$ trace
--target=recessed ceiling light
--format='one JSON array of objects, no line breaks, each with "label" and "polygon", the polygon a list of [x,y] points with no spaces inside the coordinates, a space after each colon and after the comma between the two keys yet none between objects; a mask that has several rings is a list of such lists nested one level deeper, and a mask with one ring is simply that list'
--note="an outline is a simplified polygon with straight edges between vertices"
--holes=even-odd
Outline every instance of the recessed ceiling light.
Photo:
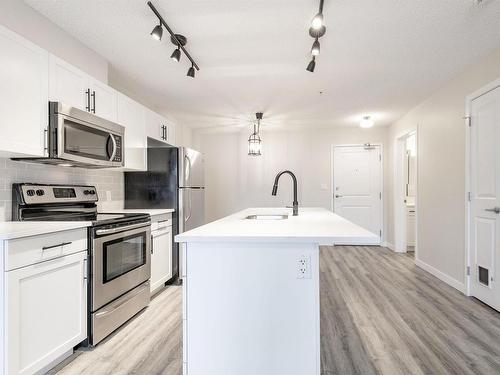
[{"label": "recessed ceiling light", "polygon": [[371,118],[370,116],[364,116],[360,123],[360,127],[363,128],[370,128],[374,126],[374,122]]}]

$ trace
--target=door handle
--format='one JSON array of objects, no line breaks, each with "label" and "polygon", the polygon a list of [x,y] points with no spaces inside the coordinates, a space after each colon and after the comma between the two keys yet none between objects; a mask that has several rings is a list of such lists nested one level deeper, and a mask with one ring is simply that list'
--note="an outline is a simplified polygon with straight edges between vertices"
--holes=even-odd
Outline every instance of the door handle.
[{"label": "door handle", "polygon": [[335,198],[340,198],[344,196],[337,194],[336,195],[335,193]]},{"label": "door handle", "polygon": [[92,111],[95,115],[96,111],[96,94],[94,90],[91,95],[93,99],[93,107]]},{"label": "door handle", "polygon": [[87,101],[86,110],[89,112],[91,112],[90,95],[90,89],[87,89],[85,92],[85,93],[87,97]]},{"label": "door handle", "polygon": [[490,212],[494,212],[496,214],[500,214],[500,207],[496,207],[489,209],[485,209],[485,211]]}]

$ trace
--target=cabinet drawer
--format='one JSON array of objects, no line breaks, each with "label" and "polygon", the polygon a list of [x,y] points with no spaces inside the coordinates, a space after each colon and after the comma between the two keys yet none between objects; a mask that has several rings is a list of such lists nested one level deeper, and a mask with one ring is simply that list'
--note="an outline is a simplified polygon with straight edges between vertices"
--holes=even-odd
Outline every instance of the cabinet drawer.
[{"label": "cabinet drawer", "polygon": [[17,239],[7,240],[4,243],[5,271],[7,271],[34,264],[54,258],[87,250],[88,246],[87,241],[87,228],[81,228],[72,230],[27,237]]},{"label": "cabinet drawer", "polygon": [[151,230],[153,231],[167,227],[172,226],[172,216],[169,212],[169,214],[159,215],[152,216],[151,221],[152,219],[152,223]]}]

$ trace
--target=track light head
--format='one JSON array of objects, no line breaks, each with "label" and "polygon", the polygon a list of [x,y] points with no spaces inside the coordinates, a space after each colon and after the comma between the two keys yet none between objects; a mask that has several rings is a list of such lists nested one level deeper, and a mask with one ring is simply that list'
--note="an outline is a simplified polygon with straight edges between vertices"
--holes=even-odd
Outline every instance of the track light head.
[{"label": "track light head", "polygon": [[159,25],[155,26],[153,30],[150,35],[151,35],[152,38],[156,40],[161,41],[163,32],[163,29],[161,23]]},{"label": "track light head", "polygon": [[318,38],[316,38],[312,46],[311,53],[314,56],[316,56],[320,54],[320,44]]},{"label": "track light head", "polygon": [[195,71],[194,66],[191,66],[188,71],[187,74],[188,77],[194,78],[195,76]]},{"label": "track light head", "polygon": [[174,60],[178,62],[180,61],[181,55],[180,47],[178,47],[178,48],[174,50],[171,56],[170,56],[172,60]]},{"label": "track light head", "polygon": [[313,56],[311,61],[309,63],[306,69],[308,71],[312,73],[314,72],[315,68],[315,56]]},{"label": "track light head", "polygon": [[316,15],[311,22],[311,26],[314,30],[318,30],[323,26],[324,22],[323,14],[321,12],[317,14]]}]

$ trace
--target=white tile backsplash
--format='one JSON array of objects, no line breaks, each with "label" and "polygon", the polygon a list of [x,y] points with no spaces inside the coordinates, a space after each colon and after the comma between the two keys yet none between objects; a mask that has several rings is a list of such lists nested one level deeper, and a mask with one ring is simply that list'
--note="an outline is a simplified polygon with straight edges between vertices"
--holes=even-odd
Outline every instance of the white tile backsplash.
[{"label": "white tile backsplash", "polygon": [[[5,158],[0,158],[0,221],[6,221],[11,220],[12,201],[12,184],[21,182],[51,184],[79,184],[92,185],[96,186],[101,204],[107,207],[121,208],[123,206],[124,192],[124,176],[122,172],[107,169],[99,170],[53,166],[15,161]],[[110,196],[111,200],[106,199]]]}]

